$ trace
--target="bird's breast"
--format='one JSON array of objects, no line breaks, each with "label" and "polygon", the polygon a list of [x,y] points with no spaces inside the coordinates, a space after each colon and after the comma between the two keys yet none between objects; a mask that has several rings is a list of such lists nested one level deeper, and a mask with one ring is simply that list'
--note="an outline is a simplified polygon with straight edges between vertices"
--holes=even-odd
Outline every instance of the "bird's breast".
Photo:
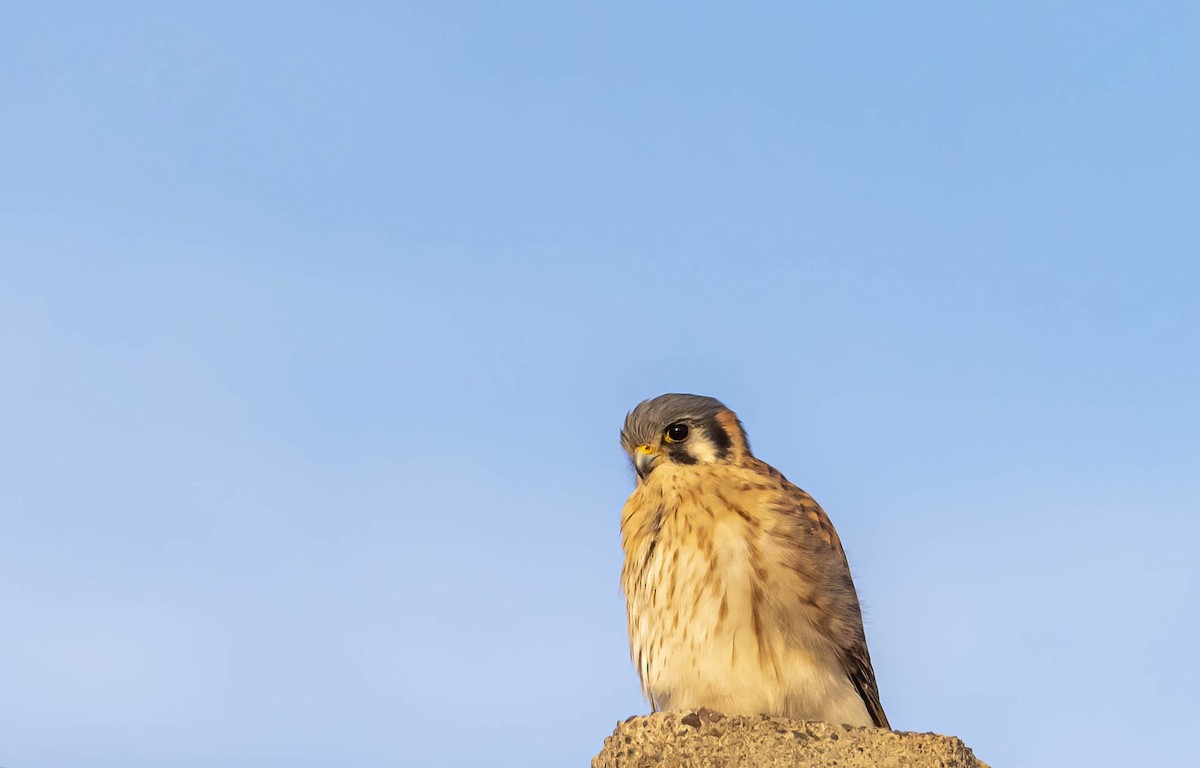
[{"label": "bird's breast", "polygon": [[699,478],[688,477],[686,472],[665,473],[654,482],[641,485],[627,503],[623,529],[626,559],[623,582],[628,604],[631,651],[647,693],[658,708],[676,705],[681,692],[692,692],[708,701],[770,671],[773,664],[761,584],[766,575],[753,521],[721,501],[723,495]]}]

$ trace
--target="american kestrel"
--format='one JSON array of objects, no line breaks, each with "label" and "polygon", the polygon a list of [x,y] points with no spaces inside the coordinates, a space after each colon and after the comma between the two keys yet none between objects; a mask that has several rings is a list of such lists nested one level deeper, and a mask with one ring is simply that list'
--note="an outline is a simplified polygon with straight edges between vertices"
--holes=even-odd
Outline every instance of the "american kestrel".
[{"label": "american kestrel", "polygon": [[686,394],[666,394],[639,404],[626,418],[620,439],[636,470],[637,484],[622,511],[621,534],[624,559],[622,586],[626,597],[631,655],[653,710],[708,708],[728,714],[759,714],[888,728],[867,647],[858,599],[841,542],[825,512],[810,496],[769,465],[753,456],[739,418],[715,398]]}]

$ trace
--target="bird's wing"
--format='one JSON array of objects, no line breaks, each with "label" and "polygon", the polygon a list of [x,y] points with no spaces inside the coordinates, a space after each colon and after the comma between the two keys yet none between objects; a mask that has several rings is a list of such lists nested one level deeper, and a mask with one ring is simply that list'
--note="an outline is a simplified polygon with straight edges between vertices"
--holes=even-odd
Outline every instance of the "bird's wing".
[{"label": "bird's wing", "polygon": [[890,724],[880,702],[877,683],[865,641],[850,650],[842,658],[844,668],[863,701],[876,727],[890,729]]},{"label": "bird's wing", "polygon": [[790,565],[811,588],[810,594],[804,597],[810,608],[806,613],[817,627],[836,647],[842,668],[858,692],[876,727],[891,728],[880,702],[878,688],[866,642],[860,607],[845,554],[837,533],[825,512],[814,499],[768,464],[751,458],[749,468],[772,481],[773,506],[781,523],[773,534],[787,540],[794,558]]}]

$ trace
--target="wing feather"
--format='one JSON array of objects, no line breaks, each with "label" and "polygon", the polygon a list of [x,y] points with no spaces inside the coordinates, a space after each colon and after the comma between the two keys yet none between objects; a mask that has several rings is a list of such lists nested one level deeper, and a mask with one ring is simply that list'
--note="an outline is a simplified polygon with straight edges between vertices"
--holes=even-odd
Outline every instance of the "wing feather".
[{"label": "wing feather", "polygon": [[817,628],[830,640],[836,649],[839,663],[861,698],[876,727],[891,728],[880,701],[877,683],[866,642],[860,606],[847,559],[839,537],[826,513],[810,495],[785,479],[780,472],[764,462],[752,458],[746,463],[755,473],[771,480],[778,498],[773,508],[792,524],[779,528],[794,547],[796,555],[793,566],[813,588],[810,600],[810,615],[815,615]]}]

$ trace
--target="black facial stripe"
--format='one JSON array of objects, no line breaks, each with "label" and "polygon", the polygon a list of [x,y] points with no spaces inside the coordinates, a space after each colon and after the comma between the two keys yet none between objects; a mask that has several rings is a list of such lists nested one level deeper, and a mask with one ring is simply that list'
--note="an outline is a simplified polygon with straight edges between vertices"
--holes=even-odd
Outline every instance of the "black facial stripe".
[{"label": "black facial stripe", "polygon": [[728,455],[732,446],[732,440],[723,427],[715,418],[710,418],[705,421],[704,426],[704,431],[716,449],[716,455],[718,459],[725,459]]},{"label": "black facial stripe", "polygon": [[667,452],[671,460],[676,463],[692,465],[698,463],[697,459],[688,453],[687,447],[687,443],[680,443],[678,444],[666,444]]}]

